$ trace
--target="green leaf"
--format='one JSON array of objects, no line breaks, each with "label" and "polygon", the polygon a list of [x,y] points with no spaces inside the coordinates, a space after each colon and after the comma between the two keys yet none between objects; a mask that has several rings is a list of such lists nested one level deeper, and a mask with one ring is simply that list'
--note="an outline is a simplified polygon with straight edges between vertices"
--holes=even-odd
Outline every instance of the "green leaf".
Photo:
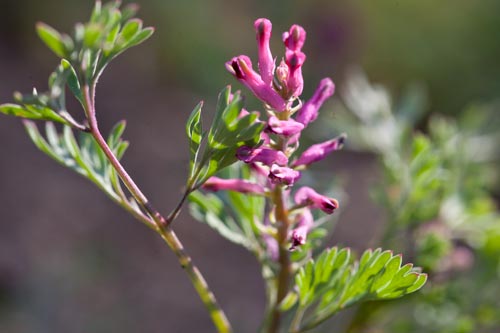
[{"label": "green leaf", "polygon": [[81,89],[80,83],[77,76],[76,72],[72,65],[66,59],[62,59],[61,64],[64,69],[67,73],[67,82],[68,86],[75,97],[83,104],[84,102],[84,98]]},{"label": "green leaf", "polygon": [[201,110],[204,102],[200,102],[194,109],[188,119],[186,126],[186,132],[189,140],[190,154],[190,177],[193,177],[193,175],[197,161],[197,158],[201,143],[202,139],[202,133]]},{"label": "green leaf", "polygon": [[214,118],[211,127],[208,132],[206,146],[200,162],[196,167],[193,177],[197,179],[190,179],[191,183],[195,184],[195,188],[201,184],[217,172],[236,162],[236,152],[238,148],[244,145],[251,147],[257,146],[260,140],[260,134],[264,127],[264,123],[257,121],[258,113],[253,113],[240,117],[243,106],[243,100],[239,91],[231,95],[230,86],[226,86],[219,95]]},{"label": "green leaf", "polygon": [[36,30],[39,36],[44,43],[57,55],[62,58],[67,57],[68,51],[66,48],[65,43],[61,34],[56,30],[45,23],[39,22],[36,26]]},{"label": "green leaf", "polygon": [[207,194],[205,195],[197,191],[191,193],[189,196],[191,214],[199,221],[205,223],[218,232],[227,239],[237,244],[239,244],[249,249],[253,249],[253,245],[244,235],[244,233],[240,226],[235,222],[233,218],[225,213],[223,201],[213,194]]},{"label": "green leaf", "polygon": [[293,292],[289,292],[285,297],[280,303],[278,307],[280,311],[285,312],[289,310],[297,303],[298,297],[297,293]]},{"label": "green leaf", "polygon": [[125,23],[120,33],[120,38],[122,38],[124,42],[125,43],[126,43],[134,37],[142,28],[142,20],[138,19],[132,19]]},{"label": "green leaf", "polygon": [[55,121],[60,123],[67,124],[67,122],[53,110],[47,107],[33,104],[29,104],[22,106],[15,104],[8,103],[0,105],[0,112],[6,114],[28,119],[39,120],[44,120]]},{"label": "green leaf", "polygon": [[410,264],[401,267],[401,255],[393,255],[391,251],[384,251],[380,249],[365,251],[359,262],[351,263],[349,249],[340,250],[333,248],[322,252],[315,261],[310,261],[298,271],[295,280],[301,309],[311,308],[304,320],[303,330],[311,329],[344,308],[359,302],[369,300],[380,300],[396,298],[415,292],[425,284],[428,275],[420,273]]},{"label": "green leaf", "polygon": [[5,113],[3,114],[19,117],[31,119],[39,119],[37,115],[36,118],[32,113],[19,105],[7,103],[5,104],[0,105],[0,112]]}]

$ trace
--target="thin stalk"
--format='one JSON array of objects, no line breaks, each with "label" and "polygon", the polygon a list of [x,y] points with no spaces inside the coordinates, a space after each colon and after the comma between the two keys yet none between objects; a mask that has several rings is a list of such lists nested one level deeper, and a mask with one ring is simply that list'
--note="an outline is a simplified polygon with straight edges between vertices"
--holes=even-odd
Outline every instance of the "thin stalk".
[{"label": "thin stalk", "polygon": [[[208,311],[213,322],[219,333],[232,333],[232,328],[225,314],[218,304],[206,281],[185,250],[183,245],[169,225],[170,221],[164,218],[150,203],[146,197],[138,187],[113,153],[99,131],[96,116],[95,109],[94,86],[91,90],[87,84],[83,89],[85,112],[89,121],[90,133],[94,138],[125,185],[139,205],[150,215],[150,218],[142,214],[134,214],[134,216],[143,222],[153,222],[156,226],[155,230],[160,234],[162,238],[176,255],[181,266],[186,272],[191,282]],[[180,202],[169,218],[174,219],[177,217],[183,203],[190,191],[186,191]]]},{"label": "thin stalk", "polygon": [[277,279],[276,297],[274,307],[271,316],[271,321],[268,332],[271,333],[277,333],[280,327],[282,318],[282,313],[279,308],[279,305],[287,295],[289,289],[291,274],[291,268],[290,255],[288,247],[288,232],[290,223],[288,217],[288,212],[285,206],[283,195],[283,188],[277,184],[273,194],[273,202],[275,206],[275,216],[278,223],[278,232],[279,254],[278,262],[280,266],[279,273]]}]

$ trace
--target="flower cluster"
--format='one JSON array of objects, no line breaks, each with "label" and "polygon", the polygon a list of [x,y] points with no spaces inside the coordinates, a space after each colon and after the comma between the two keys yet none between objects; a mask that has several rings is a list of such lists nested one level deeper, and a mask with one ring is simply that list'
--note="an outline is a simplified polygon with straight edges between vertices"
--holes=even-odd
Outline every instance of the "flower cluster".
[{"label": "flower cluster", "polygon": [[[300,179],[302,170],[312,163],[322,160],[330,153],[341,148],[345,139],[343,135],[325,142],[313,145],[297,157],[293,155],[298,148],[301,132],[317,118],[319,109],[326,100],[333,95],[335,86],[331,79],[327,78],[321,80],[313,96],[303,104],[299,99],[304,85],[302,70],[306,57],[302,50],[306,37],[306,31],[299,25],[293,25],[282,37],[285,48],[285,55],[277,68],[270,47],[270,42],[272,26],[269,20],[262,18],[255,21],[255,26],[258,48],[258,72],[254,70],[250,58],[245,55],[235,57],[226,63],[226,68],[259,99],[264,102],[267,113],[261,146],[254,148],[243,146],[238,149],[236,155],[238,159],[248,164],[261,181],[257,183],[235,179],[222,179],[213,177],[204,185],[205,189],[213,191],[228,190],[257,195],[270,195],[277,186],[288,191]],[[293,210],[289,209],[290,221],[289,236],[290,250],[306,243],[307,236],[314,224],[312,209],[318,209],[331,215],[339,205],[337,200],[320,194],[311,188],[303,186],[295,192]]]}]

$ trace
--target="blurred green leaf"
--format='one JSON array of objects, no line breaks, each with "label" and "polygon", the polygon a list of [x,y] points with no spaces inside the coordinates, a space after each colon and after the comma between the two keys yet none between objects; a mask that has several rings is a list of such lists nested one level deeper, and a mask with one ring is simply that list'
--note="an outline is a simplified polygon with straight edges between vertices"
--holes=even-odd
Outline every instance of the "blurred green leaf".
[{"label": "blurred green leaf", "polygon": [[194,109],[188,119],[186,126],[186,132],[189,140],[190,154],[190,177],[194,177],[195,167],[197,162],[197,158],[201,143],[202,139],[202,130],[201,113],[203,102],[200,102]]},{"label": "blurred green leaf", "polygon": [[49,49],[51,49],[58,57],[64,58],[68,56],[68,51],[62,36],[59,32],[45,23],[40,22],[36,24],[36,29],[39,36]]}]

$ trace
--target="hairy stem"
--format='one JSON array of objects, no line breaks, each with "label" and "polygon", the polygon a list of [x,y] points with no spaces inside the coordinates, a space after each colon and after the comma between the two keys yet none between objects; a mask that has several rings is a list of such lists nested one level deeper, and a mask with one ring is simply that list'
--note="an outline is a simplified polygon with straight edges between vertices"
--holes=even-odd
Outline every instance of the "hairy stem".
[{"label": "hairy stem", "polygon": [[83,91],[85,99],[84,105],[90,128],[90,133],[94,138],[125,185],[139,205],[148,213],[150,217],[137,213],[132,215],[146,224],[154,223],[155,229],[160,235],[177,257],[179,262],[188,275],[190,280],[209,313],[213,322],[219,333],[232,333],[232,328],[225,314],[218,304],[206,281],[185,250],[182,244],[174,232],[169,225],[171,221],[177,217],[183,204],[190,191],[186,191],[179,203],[166,220],[150,203],[146,197],[135,183],[116,157],[99,131],[96,117],[94,100],[94,88],[90,89],[89,86],[84,86]]},{"label": "hairy stem", "polygon": [[277,279],[276,297],[274,307],[271,316],[271,321],[268,332],[271,333],[278,333],[281,323],[281,312],[279,309],[279,305],[286,296],[288,292],[289,288],[291,272],[291,267],[290,256],[288,246],[288,232],[290,223],[288,219],[288,212],[284,203],[283,192],[283,188],[277,185],[273,194],[273,202],[275,206],[275,215],[278,227],[279,258],[278,261],[280,267]]}]

